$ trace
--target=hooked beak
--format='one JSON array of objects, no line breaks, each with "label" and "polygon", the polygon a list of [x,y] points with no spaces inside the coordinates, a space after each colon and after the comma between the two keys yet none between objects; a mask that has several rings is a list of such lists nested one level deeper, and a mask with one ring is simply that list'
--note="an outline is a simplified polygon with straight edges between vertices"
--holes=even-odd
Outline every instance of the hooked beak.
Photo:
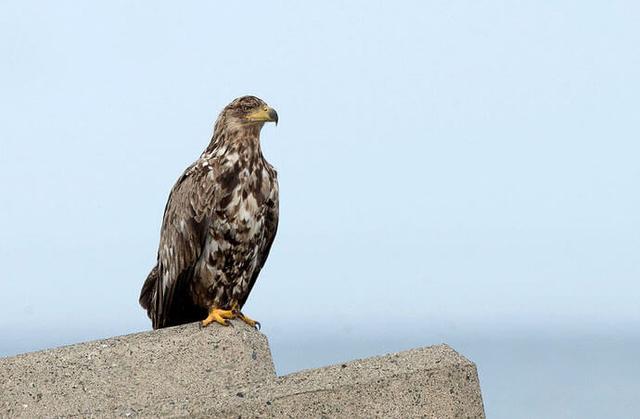
[{"label": "hooked beak", "polygon": [[246,120],[252,122],[274,122],[277,126],[278,120],[278,115],[276,111],[270,107],[266,106],[253,112],[246,117]]}]

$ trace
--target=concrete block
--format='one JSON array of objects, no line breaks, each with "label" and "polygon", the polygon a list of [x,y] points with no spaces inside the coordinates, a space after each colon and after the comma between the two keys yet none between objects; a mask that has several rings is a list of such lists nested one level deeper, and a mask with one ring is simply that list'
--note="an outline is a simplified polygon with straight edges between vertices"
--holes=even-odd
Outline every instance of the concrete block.
[{"label": "concrete block", "polygon": [[118,337],[0,359],[0,416],[26,417],[86,415],[107,416],[131,416],[143,411],[152,414],[189,414],[189,401],[195,397],[221,397],[233,393],[233,388],[255,381],[273,381],[275,373],[266,336],[236,322],[234,327],[201,328],[194,324]]},{"label": "concrete block", "polygon": [[0,359],[0,416],[20,417],[67,416],[128,417],[288,417],[375,417],[484,418],[484,412],[476,368],[474,364],[445,345],[434,346],[276,377],[267,341],[264,335],[240,322],[233,322],[233,327],[213,326],[203,329],[194,324],[119,337]]},{"label": "concrete block", "polygon": [[345,363],[318,369],[304,371],[279,378],[269,388],[245,386],[243,398],[229,401],[226,407],[217,406],[208,409],[204,406],[203,413],[195,417],[299,417],[402,418],[418,417],[439,418],[484,418],[482,398],[475,365],[446,345],[438,345],[430,347]]}]

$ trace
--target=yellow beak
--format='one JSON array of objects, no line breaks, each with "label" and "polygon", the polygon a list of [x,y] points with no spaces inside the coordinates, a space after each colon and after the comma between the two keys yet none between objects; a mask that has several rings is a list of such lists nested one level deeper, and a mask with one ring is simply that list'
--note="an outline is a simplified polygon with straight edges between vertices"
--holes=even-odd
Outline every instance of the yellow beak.
[{"label": "yellow beak", "polygon": [[247,115],[246,120],[253,122],[273,122],[278,123],[278,115],[276,111],[272,108],[266,106],[253,112]]}]

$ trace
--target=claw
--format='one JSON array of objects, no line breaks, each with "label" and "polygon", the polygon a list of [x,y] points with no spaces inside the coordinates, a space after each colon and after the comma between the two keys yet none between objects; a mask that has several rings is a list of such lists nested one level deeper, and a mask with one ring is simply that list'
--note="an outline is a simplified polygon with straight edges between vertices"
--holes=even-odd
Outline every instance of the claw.
[{"label": "claw", "polygon": [[260,323],[243,314],[240,311],[237,318],[241,320],[250,326],[258,329],[259,330],[261,326]]},{"label": "claw", "polygon": [[222,325],[226,326],[233,325],[226,319],[239,319],[241,320],[250,326],[260,330],[261,324],[258,322],[243,314],[240,310],[239,304],[235,301],[232,301],[230,309],[226,310],[224,309],[214,308],[210,308],[208,317],[201,322],[201,326],[205,327],[214,322],[216,322]]}]

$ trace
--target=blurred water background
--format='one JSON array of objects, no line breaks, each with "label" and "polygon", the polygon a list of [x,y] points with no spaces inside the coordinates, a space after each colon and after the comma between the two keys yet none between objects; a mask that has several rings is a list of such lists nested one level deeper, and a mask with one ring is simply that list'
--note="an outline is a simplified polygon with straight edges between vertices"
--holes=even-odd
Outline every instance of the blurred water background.
[{"label": "blurred water background", "polygon": [[154,261],[163,208],[172,183],[206,146],[218,111],[236,96],[256,93],[279,111],[280,125],[262,130],[264,155],[278,169],[281,189],[281,224],[271,256],[246,306],[246,312],[261,321],[271,342],[278,373],[444,342],[477,363],[488,418],[572,418],[635,417],[639,408],[640,268],[640,149],[638,121],[640,90],[640,7],[638,2],[513,2],[491,1],[415,2],[247,2],[227,4],[204,2],[50,2],[4,1],[0,11],[0,356],[145,330],[151,325],[137,303],[139,289]]}]

